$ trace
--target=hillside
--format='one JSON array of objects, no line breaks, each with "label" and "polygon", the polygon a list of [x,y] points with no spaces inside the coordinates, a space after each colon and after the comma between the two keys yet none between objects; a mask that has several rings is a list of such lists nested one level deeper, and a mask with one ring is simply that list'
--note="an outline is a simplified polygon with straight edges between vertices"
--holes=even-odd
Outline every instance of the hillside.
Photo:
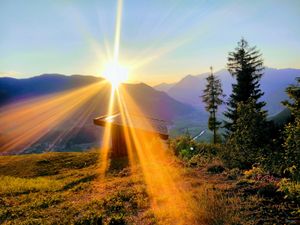
[{"label": "hillside", "polygon": [[[262,99],[267,102],[266,108],[269,112],[269,116],[280,112],[285,108],[281,105],[281,101],[285,100],[287,97],[285,93],[285,88],[290,84],[295,83],[295,78],[300,76],[300,69],[281,69],[265,68],[264,75],[261,80],[261,88],[265,94]],[[166,91],[166,93],[175,99],[182,102],[190,104],[204,111],[204,107],[203,104],[199,98],[202,94],[203,89],[205,88],[206,80],[207,73],[203,74],[197,75],[188,75],[175,84],[171,84]],[[224,93],[228,98],[230,94],[232,89],[231,84],[235,82],[231,75],[229,74],[227,70],[222,70],[215,73],[215,75],[221,79]],[[153,87],[160,89],[160,85],[158,85]],[[222,110],[226,109],[223,105]]]},{"label": "hillside", "polygon": [[148,115],[168,120],[172,120],[178,117],[186,115],[195,112],[195,108],[187,104],[179,102],[170,97],[165,92],[157,91],[151,87],[143,83],[138,84],[124,84],[123,86],[128,94],[129,94],[138,105],[145,114]]},{"label": "hillside", "polygon": [[[34,155],[4,156],[0,157],[0,224],[7,224],[139,224],[175,224],[180,221],[184,220],[185,224],[189,224],[185,218],[178,218],[175,223],[172,214],[165,214],[174,207],[166,204],[166,199],[170,197],[175,198],[179,196],[166,196],[160,191],[157,201],[164,210],[156,210],[149,195],[146,183],[139,167],[133,172],[128,168],[125,159],[113,160],[110,168],[104,179],[99,175],[99,154],[95,151],[83,153],[47,153]],[[264,189],[263,183],[247,179],[237,171],[215,169],[221,166],[216,162],[203,166],[190,167],[174,159],[167,164],[177,171],[175,182],[176,186],[184,193],[185,199],[191,198],[190,205],[193,209],[190,213],[195,213],[195,219],[192,224],[294,224],[291,214],[294,204],[281,198],[279,193],[275,194]]]}]

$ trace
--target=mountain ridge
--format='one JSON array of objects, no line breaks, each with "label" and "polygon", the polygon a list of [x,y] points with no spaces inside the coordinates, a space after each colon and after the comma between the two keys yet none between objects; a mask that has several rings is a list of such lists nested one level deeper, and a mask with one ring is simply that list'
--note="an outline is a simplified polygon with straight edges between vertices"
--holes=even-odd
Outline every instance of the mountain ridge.
[{"label": "mountain ridge", "polygon": [[[287,68],[283,69],[278,69],[266,67],[264,73],[264,75],[261,80],[261,88],[265,94],[261,99],[267,102],[266,108],[270,113],[268,114],[273,115],[279,112],[285,108],[281,105],[281,101],[285,100],[288,97],[285,93],[285,88],[289,85],[294,83],[296,77],[300,76],[300,69]],[[204,111],[204,106],[199,96],[201,96],[206,83],[205,79],[208,74],[206,73],[195,75],[188,75],[182,78],[182,79],[175,83],[165,92],[172,97],[177,100],[192,105],[200,110]],[[214,73],[221,81],[225,96],[227,101],[231,93],[232,83],[235,83],[235,80],[229,73],[225,68]],[[221,111],[225,110],[226,106],[221,106]],[[156,88],[157,85],[153,87]]]},{"label": "mountain ridge", "polygon": [[[84,147],[80,145],[90,143],[90,147],[97,146],[101,141],[103,129],[93,125],[93,118],[106,114],[110,100],[110,94],[111,88],[109,83],[104,83],[94,95],[88,98],[66,118],[58,124],[53,127],[44,135],[31,146],[25,149],[17,149],[13,152],[23,152],[30,153],[38,151],[41,149],[47,149],[51,146],[52,151],[76,151]],[[13,110],[20,103],[25,104],[29,100],[30,104],[35,104],[35,99],[38,99],[36,108],[40,110],[41,115],[38,111],[32,112],[40,117],[49,110],[53,116],[58,113],[55,108],[64,109],[64,103],[68,109],[68,102],[59,101],[59,105],[55,105],[45,111],[41,106],[39,99],[47,99],[49,97],[53,100],[64,95],[66,90],[70,90],[68,93],[99,81],[103,80],[103,78],[80,76],[82,75],[67,76],[54,74],[50,74],[26,79],[4,78],[0,78],[0,112],[5,113],[6,107]],[[133,101],[139,110],[146,116],[171,121],[175,118],[194,112],[196,110],[192,106],[180,102],[172,98],[164,92],[158,91],[143,82],[136,84],[121,84],[123,85],[119,88],[127,93],[124,97],[129,113],[134,113],[135,108],[134,105],[127,104],[126,96],[130,96]],[[1,143],[10,131],[4,129],[0,129],[0,146],[6,142]],[[22,126],[22,120],[18,119],[11,124],[17,127]],[[28,131],[35,128],[28,125]],[[50,143],[56,143],[53,147]],[[117,105],[116,100],[113,105]],[[77,94],[76,98],[80,97]]]}]

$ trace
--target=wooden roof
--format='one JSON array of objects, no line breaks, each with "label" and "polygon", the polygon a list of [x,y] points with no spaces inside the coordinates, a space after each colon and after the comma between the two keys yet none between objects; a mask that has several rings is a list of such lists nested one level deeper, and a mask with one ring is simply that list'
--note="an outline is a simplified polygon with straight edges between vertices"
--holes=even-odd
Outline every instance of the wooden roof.
[{"label": "wooden roof", "polygon": [[151,118],[139,115],[129,115],[129,119],[122,119],[121,114],[119,113],[115,113],[111,115],[109,115],[101,116],[94,119],[94,123],[95,125],[104,126],[108,123],[110,123],[115,126],[126,127],[132,128],[152,133],[156,133],[160,135],[160,137],[164,139],[168,139],[168,130],[167,128],[168,122],[159,119]]}]

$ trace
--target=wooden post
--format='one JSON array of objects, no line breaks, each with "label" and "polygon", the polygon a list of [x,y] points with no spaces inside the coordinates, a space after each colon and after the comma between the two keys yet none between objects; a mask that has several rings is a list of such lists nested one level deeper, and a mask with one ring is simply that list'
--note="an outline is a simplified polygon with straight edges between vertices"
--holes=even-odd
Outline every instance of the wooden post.
[{"label": "wooden post", "polygon": [[112,126],[112,157],[116,158],[119,157],[123,157],[128,155],[127,149],[124,132],[122,127],[120,126]]}]

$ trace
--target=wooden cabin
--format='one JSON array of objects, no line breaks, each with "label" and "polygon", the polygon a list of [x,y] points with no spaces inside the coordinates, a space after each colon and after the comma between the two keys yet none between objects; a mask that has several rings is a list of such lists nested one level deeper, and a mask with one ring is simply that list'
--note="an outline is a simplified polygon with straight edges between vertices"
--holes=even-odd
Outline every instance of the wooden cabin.
[{"label": "wooden cabin", "polygon": [[120,113],[113,113],[115,114],[102,116],[94,119],[94,124],[96,125],[105,127],[109,124],[111,125],[112,157],[120,157],[128,155],[127,146],[124,132],[124,128],[135,129],[139,132],[143,132],[151,134],[155,134],[159,136],[162,140],[167,140],[169,136],[168,134],[168,130],[167,126],[169,122],[163,120],[147,117],[140,115],[131,115],[126,119],[122,118]]}]

